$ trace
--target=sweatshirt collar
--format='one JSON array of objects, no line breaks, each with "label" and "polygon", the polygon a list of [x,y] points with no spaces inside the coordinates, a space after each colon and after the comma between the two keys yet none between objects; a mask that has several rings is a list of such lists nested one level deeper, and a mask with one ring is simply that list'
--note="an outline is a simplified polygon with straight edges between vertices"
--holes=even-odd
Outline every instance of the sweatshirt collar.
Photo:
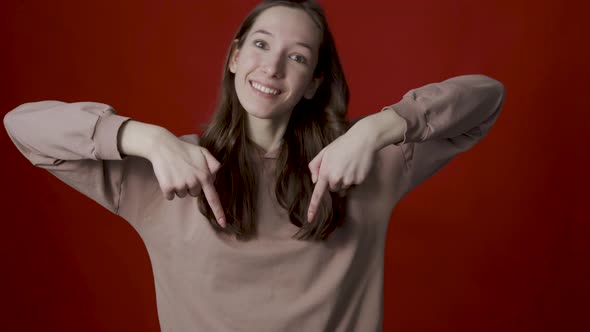
[{"label": "sweatshirt collar", "polygon": [[265,159],[277,159],[281,149],[283,143],[283,139],[281,139],[277,145],[275,147],[268,151],[266,151],[261,147],[255,143],[251,142],[253,147],[254,147],[261,157]]}]

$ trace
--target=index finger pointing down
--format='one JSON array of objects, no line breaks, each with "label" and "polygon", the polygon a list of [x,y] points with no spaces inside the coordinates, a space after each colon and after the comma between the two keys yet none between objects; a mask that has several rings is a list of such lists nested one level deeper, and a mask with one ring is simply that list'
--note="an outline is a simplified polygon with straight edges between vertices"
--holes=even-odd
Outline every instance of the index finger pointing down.
[{"label": "index finger pointing down", "polygon": [[202,189],[205,196],[214,214],[216,219],[221,227],[225,228],[226,224],[223,209],[220,202],[219,197],[214,187],[211,183],[206,183],[208,184],[203,184]]},{"label": "index finger pointing down", "polygon": [[318,207],[320,202],[328,187],[328,183],[326,179],[322,177],[319,177],[313,191],[308,212],[308,222],[312,222],[315,216]]}]

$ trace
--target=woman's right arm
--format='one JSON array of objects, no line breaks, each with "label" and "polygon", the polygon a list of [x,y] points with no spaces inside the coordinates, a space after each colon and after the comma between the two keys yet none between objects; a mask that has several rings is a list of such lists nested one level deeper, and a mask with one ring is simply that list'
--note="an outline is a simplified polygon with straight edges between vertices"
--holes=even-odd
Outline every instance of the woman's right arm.
[{"label": "woman's right arm", "polygon": [[130,118],[117,115],[111,106],[104,104],[91,102],[67,103],[56,101],[42,101],[22,104],[5,115],[4,124],[9,136],[17,148],[33,165],[45,169],[69,185],[114,213],[118,213],[124,167],[120,153],[117,147],[117,134],[120,128]]},{"label": "woman's right arm", "polygon": [[[118,214],[120,208],[125,202],[125,194],[122,189],[129,164],[133,158],[124,158],[128,155],[149,159],[153,166],[153,171],[135,159],[135,163],[143,168],[136,173],[146,174],[144,178],[140,178],[135,182],[148,181],[155,175],[161,189],[168,198],[170,193],[182,193],[181,182],[176,175],[180,169],[185,181],[190,170],[194,178],[202,173],[205,180],[210,179],[211,175],[207,168],[215,168],[213,161],[209,164],[206,150],[187,142],[182,141],[164,128],[131,120],[127,117],[117,115],[114,109],[106,104],[90,102],[67,103],[56,101],[43,101],[22,104],[5,115],[4,124],[9,136],[17,148],[33,165],[47,170],[64,182],[95,201],[112,212]],[[191,183],[192,192],[201,183]],[[127,219],[131,216],[122,216]]]}]

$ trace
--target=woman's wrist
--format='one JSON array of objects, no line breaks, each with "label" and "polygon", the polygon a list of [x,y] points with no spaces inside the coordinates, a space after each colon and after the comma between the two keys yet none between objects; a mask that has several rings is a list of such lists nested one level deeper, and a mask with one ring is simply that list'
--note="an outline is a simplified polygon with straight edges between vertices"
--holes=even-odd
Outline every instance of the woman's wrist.
[{"label": "woman's wrist", "polygon": [[138,156],[148,159],[150,156],[158,139],[161,135],[165,135],[168,131],[164,128],[159,126],[133,120],[129,120],[123,124],[119,130],[118,137],[118,145],[120,153],[126,155]]},{"label": "woman's wrist", "polygon": [[386,146],[392,144],[397,144],[403,141],[405,132],[407,127],[406,121],[391,108],[387,108],[382,111],[368,116],[360,120],[357,124],[358,125],[365,128],[364,132],[370,136],[370,140],[374,146],[376,151],[377,151]]}]

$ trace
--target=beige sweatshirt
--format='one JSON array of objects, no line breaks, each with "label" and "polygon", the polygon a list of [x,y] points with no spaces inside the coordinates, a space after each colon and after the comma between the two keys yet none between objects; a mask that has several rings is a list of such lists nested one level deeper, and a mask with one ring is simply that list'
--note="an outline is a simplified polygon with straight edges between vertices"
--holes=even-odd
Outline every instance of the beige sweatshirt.
[{"label": "beige sweatshirt", "polygon": [[[8,134],[20,152],[36,166],[46,169],[64,182],[129,222],[145,242],[153,268],[158,311],[162,331],[354,331],[365,332],[381,330],[385,238],[392,209],[403,196],[442,167],[457,154],[470,148],[483,138],[496,120],[504,102],[504,85],[484,75],[464,75],[411,90],[397,103],[391,106],[408,124],[403,142],[383,148],[378,154],[374,168],[365,182],[350,191],[345,225],[337,230],[324,242],[318,243],[295,240],[291,237],[297,230],[275,200],[270,177],[262,176],[260,195],[255,213],[260,237],[248,243],[217,236],[198,209],[196,198],[189,197],[169,201],[164,198],[148,160],[130,155],[122,159],[117,147],[117,131],[128,118],[117,115],[110,105],[92,102],[67,103],[52,101],[26,103],[5,114],[4,123]],[[273,150],[260,159],[262,173],[271,171],[277,154]],[[182,139],[198,144],[197,135],[186,135]]]}]

